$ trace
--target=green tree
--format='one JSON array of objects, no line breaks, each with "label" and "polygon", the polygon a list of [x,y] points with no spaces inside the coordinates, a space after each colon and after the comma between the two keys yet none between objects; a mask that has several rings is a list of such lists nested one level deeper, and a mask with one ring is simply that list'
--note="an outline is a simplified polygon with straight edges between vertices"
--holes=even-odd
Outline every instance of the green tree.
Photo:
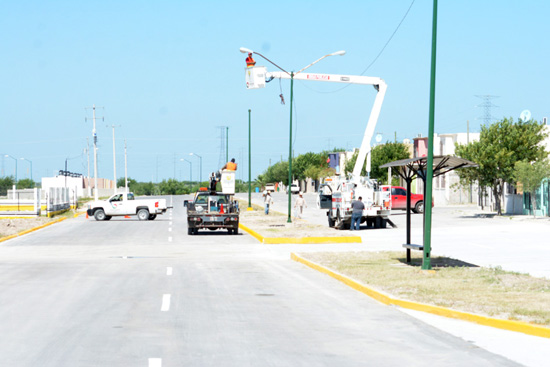
[{"label": "green tree", "polygon": [[524,192],[530,192],[531,203],[533,210],[533,215],[536,216],[536,192],[541,185],[544,178],[550,177],[550,163],[547,158],[542,160],[538,160],[532,163],[525,161],[516,162],[513,177],[516,181],[522,184]]},{"label": "green tree", "polygon": [[22,179],[17,182],[17,188],[20,189],[25,189],[34,188],[36,184],[34,181],[28,178],[24,178],[26,179]]},{"label": "green tree", "polygon": [[0,178],[0,196],[5,196],[7,195],[7,191],[12,188],[15,182],[13,176],[8,176]]},{"label": "green tree", "polygon": [[484,191],[489,187],[494,195],[497,214],[502,215],[501,203],[503,183],[513,181],[516,163],[520,161],[532,162],[538,159],[545,159],[548,154],[540,143],[546,138],[547,134],[543,131],[544,126],[533,120],[527,121],[520,120],[515,123],[512,118],[504,119],[491,125],[481,127],[480,140],[466,145],[456,144],[455,155],[477,163],[480,167],[456,170],[463,185],[477,182]]},{"label": "green tree", "polygon": [[[389,142],[389,141],[384,144],[378,145],[371,149],[371,172],[370,177],[381,182],[387,182],[387,169],[381,169],[380,166],[384,164],[398,160],[410,158],[410,155],[406,145],[398,142]],[[358,152],[355,152],[351,159],[345,164],[345,172],[349,173],[353,171],[358,156]],[[398,180],[399,176],[396,170],[392,170],[392,180]],[[361,171],[362,176],[366,176],[366,160]]]},{"label": "green tree", "polygon": [[[138,183],[136,180],[129,177],[128,178],[128,187],[130,191],[134,192],[134,187],[136,187]],[[125,179],[124,177],[117,179],[117,187],[125,187],[126,183],[125,184]]]}]

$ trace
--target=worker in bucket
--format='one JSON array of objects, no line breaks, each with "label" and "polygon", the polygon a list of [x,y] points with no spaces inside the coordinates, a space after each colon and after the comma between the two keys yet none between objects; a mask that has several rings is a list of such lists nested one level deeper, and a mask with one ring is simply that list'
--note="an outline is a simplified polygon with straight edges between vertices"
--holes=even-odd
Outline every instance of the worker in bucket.
[{"label": "worker in bucket", "polygon": [[237,169],[237,163],[235,163],[235,158],[232,158],[230,162],[228,162],[223,166],[221,170],[225,170],[236,171]]}]

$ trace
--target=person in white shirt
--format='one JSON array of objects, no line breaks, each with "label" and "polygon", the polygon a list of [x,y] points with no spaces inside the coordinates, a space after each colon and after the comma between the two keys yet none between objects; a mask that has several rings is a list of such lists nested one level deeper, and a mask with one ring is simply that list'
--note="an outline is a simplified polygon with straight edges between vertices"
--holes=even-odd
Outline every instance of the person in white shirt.
[{"label": "person in white shirt", "polygon": [[299,196],[296,200],[294,207],[295,209],[298,208],[297,215],[295,215],[299,218],[303,217],[302,216],[304,207],[308,208],[307,207],[307,204],[304,198],[303,199],[303,195],[300,191]]},{"label": "person in white shirt", "polygon": [[273,200],[271,196],[269,191],[268,190],[265,194],[264,199],[265,210],[265,214],[268,215],[269,213],[269,207],[273,202]]}]

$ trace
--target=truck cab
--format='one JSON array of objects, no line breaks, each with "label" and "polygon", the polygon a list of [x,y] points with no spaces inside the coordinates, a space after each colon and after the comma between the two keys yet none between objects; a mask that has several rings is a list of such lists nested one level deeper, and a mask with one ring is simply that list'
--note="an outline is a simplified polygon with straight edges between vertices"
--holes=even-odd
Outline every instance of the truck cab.
[{"label": "truck cab", "polygon": [[[235,175],[234,171],[223,170],[219,175],[213,173],[210,178],[210,190],[206,188],[201,188],[195,195],[192,201],[185,200],[184,205],[187,209],[187,214],[188,234],[193,235],[197,234],[199,229],[207,229],[212,230],[223,229],[227,229],[229,234],[238,234],[239,220],[239,208],[238,203],[233,197],[235,190]],[[216,192],[216,184],[221,180],[222,192]]]},{"label": "truck cab", "polygon": [[[391,206],[392,210],[407,210],[407,192],[405,188],[397,186],[391,186],[391,188],[386,186],[381,189],[384,191],[391,191]],[[417,194],[411,193],[411,208],[413,212],[418,213],[424,213],[424,196],[421,194]]]},{"label": "truck cab", "polygon": [[200,191],[195,194],[193,201],[184,201],[184,205],[187,209],[188,229],[188,234],[191,235],[197,234],[199,229],[207,229],[212,230],[223,229],[227,229],[229,234],[238,234],[239,216],[239,210],[238,203],[234,201],[232,195],[219,192]]},{"label": "truck cab", "polygon": [[109,220],[114,216],[123,216],[136,215],[139,220],[154,220],[159,214],[163,214],[167,211],[168,207],[165,199],[144,199],[136,200],[134,194],[130,192],[118,193],[113,195],[106,200],[102,200],[91,202],[88,206],[87,212],[88,216],[93,216],[97,221]]}]

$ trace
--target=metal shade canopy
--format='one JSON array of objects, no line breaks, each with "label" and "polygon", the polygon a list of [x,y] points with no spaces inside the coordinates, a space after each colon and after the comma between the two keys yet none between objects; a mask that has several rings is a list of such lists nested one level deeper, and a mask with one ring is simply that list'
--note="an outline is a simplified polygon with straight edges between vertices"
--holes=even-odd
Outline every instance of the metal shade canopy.
[{"label": "metal shade canopy", "polygon": [[[425,181],[425,171],[427,163],[427,157],[417,157],[415,158],[405,159],[387,163],[380,166],[380,168],[397,167],[403,168],[398,172],[405,180],[414,178],[415,173],[416,174]],[[465,159],[453,156],[433,156],[433,178],[459,168],[469,168],[478,167],[478,164]]]},{"label": "metal shade canopy", "polygon": [[[406,244],[402,245],[407,249],[407,262],[411,263],[410,248],[423,250],[422,246],[411,244],[411,221],[410,217],[411,205],[410,201],[411,189],[411,181],[417,176],[424,182],[424,199],[426,196],[426,183],[427,161],[427,157],[417,157],[386,163],[379,168],[397,167],[399,175],[405,180],[407,188],[407,208],[406,212],[407,218],[407,233]],[[480,166],[468,160],[453,156],[433,156],[433,176],[434,178],[456,169],[461,168],[472,168]]]}]

